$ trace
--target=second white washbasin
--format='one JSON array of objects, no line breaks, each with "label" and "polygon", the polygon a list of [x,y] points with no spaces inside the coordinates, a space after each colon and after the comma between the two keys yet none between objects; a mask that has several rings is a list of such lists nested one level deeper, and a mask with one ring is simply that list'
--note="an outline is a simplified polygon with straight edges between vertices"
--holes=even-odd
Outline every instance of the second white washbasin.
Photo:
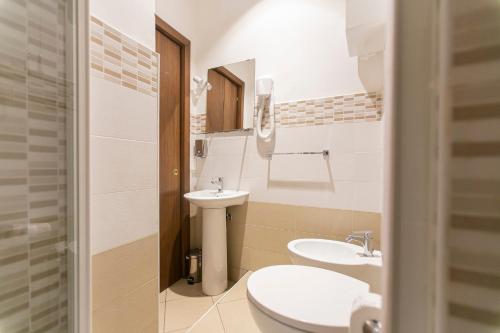
[{"label": "second white washbasin", "polygon": [[288,243],[288,249],[292,264],[312,266],[332,270],[358,279],[369,283],[372,292],[381,293],[382,257],[380,251],[374,251],[374,257],[369,257],[363,256],[363,248],[353,244],[339,241],[320,239],[297,239]]}]

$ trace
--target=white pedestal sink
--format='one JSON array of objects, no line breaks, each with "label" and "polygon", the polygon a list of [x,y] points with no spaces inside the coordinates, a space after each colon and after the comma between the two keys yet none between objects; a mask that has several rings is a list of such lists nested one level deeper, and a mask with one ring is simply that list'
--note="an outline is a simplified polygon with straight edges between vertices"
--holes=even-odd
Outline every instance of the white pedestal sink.
[{"label": "white pedestal sink", "polygon": [[228,285],[227,262],[226,219],[226,208],[228,207],[242,204],[247,200],[249,193],[245,191],[240,191],[224,190],[220,192],[216,190],[203,190],[185,194],[184,197],[193,204],[203,209],[202,255],[202,289],[205,295],[218,295],[225,291]]}]

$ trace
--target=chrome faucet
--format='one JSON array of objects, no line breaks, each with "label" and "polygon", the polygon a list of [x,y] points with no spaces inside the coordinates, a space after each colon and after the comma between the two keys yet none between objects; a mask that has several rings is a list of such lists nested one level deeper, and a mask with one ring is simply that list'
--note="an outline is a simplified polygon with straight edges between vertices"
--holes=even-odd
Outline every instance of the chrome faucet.
[{"label": "chrome faucet", "polygon": [[370,257],[374,256],[373,251],[374,253],[373,244],[373,232],[371,231],[356,231],[351,234],[346,238],[346,242],[350,243],[355,242],[356,242],[360,243],[363,247],[363,256]]},{"label": "chrome faucet", "polygon": [[222,194],[223,193],[223,189],[224,183],[223,177],[218,177],[210,182],[213,183],[211,184],[217,185],[217,192],[218,194]]}]

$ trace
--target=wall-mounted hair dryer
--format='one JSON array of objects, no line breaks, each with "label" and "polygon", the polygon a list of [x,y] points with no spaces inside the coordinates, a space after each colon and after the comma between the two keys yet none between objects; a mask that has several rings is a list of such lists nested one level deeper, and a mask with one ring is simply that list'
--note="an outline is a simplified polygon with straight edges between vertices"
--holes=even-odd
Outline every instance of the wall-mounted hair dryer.
[{"label": "wall-mounted hair dryer", "polygon": [[[257,125],[256,123],[258,137],[264,140],[268,140],[273,136],[275,129],[274,101],[274,84],[273,79],[269,78],[261,78],[256,81],[257,108]],[[262,126],[264,115],[266,105],[268,105],[269,113],[270,128],[268,132],[264,133]]]},{"label": "wall-mounted hair dryer", "polygon": [[194,96],[193,97],[197,100],[200,96],[205,90],[210,91],[212,88],[211,84],[207,80],[202,78],[198,76],[194,76],[193,79],[196,85],[196,87],[192,89],[191,90]]}]

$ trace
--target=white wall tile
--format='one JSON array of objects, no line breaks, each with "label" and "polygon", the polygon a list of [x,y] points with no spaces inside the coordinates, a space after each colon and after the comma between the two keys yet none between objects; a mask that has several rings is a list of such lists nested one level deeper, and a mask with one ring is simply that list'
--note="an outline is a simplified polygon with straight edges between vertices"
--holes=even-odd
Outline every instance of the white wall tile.
[{"label": "white wall tile", "polygon": [[381,195],[382,187],[380,182],[355,182],[354,185],[354,198],[353,209],[358,211],[381,212]]},{"label": "white wall tile", "polygon": [[377,122],[361,122],[352,124],[354,129],[353,134],[353,150],[356,152],[380,152],[382,149],[382,143],[383,139],[382,130],[382,121]]},{"label": "white wall tile", "polygon": [[158,221],[159,217],[159,210],[157,189],[151,189],[101,194],[95,194],[91,196],[91,220],[92,222],[91,235],[92,254],[99,253],[118,246],[158,232],[159,225]]},{"label": "white wall tile", "polygon": [[[226,188],[237,188],[250,191],[250,200],[257,201],[342,209],[355,209],[379,212],[382,193],[381,182],[382,160],[380,122],[369,123],[342,123],[319,126],[286,128],[277,128],[275,142],[262,145],[255,135],[243,136],[211,135],[208,155],[207,159],[197,159],[195,169],[192,173],[195,189],[212,188],[210,180],[218,176],[224,176]],[[274,156],[270,161],[259,153],[259,146],[272,146],[274,152],[290,152],[330,150],[330,157],[326,161],[321,155],[307,156]]]},{"label": "white wall tile", "polygon": [[263,177],[267,175],[270,164],[269,160],[264,158],[256,153],[251,154],[247,153],[245,157],[244,164],[243,173],[242,178],[248,178]]},{"label": "white wall tile", "polygon": [[381,162],[382,157],[379,151],[378,153],[354,153],[353,174],[353,180],[360,182],[380,182],[381,178],[382,160]]},{"label": "white wall tile", "polygon": [[333,179],[339,181],[350,181],[354,180],[355,154],[353,153],[342,153],[334,151],[330,157],[330,165]]},{"label": "white wall tile", "polygon": [[158,113],[157,98],[129,89],[124,88],[114,83],[92,76],[90,83],[90,93],[92,97],[90,100],[90,109],[91,135],[135,140],[156,143],[158,139]]},{"label": "white wall tile", "polygon": [[320,151],[324,149],[328,149],[336,143],[337,130],[343,134],[348,135],[348,132],[344,130],[346,128],[337,124],[328,125],[308,127],[278,128],[276,131],[276,141],[275,152],[312,151]]},{"label": "white wall tile", "polygon": [[269,181],[280,181],[284,182],[288,181],[321,182],[330,183],[332,180],[332,175],[331,164],[320,155],[311,155],[307,156],[301,155],[291,155],[279,156],[273,156],[273,157],[269,164],[270,168],[269,177]]},{"label": "white wall tile", "polygon": [[91,13],[125,34],[151,49],[155,49],[155,29],[154,25],[155,5],[155,1],[149,0],[109,0],[105,1],[99,0],[91,0],[89,5]]},{"label": "white wall tile", "polygon": [[157,145],[155,144],[120,139],[96,137],[92,137],[90,150],[91,164],[90,176],[91,180],[91,193],[96,194],[152,188],[157,188]]},{"label": "white wall tile", "polygon": [[244,136],[228,137],[225,136],[221,137],[210,137],[207,139],[208,145],[207,155],[215,155],[217,156],[222,155],[241,155],[245,153],[247,145],[248,137]]}]

